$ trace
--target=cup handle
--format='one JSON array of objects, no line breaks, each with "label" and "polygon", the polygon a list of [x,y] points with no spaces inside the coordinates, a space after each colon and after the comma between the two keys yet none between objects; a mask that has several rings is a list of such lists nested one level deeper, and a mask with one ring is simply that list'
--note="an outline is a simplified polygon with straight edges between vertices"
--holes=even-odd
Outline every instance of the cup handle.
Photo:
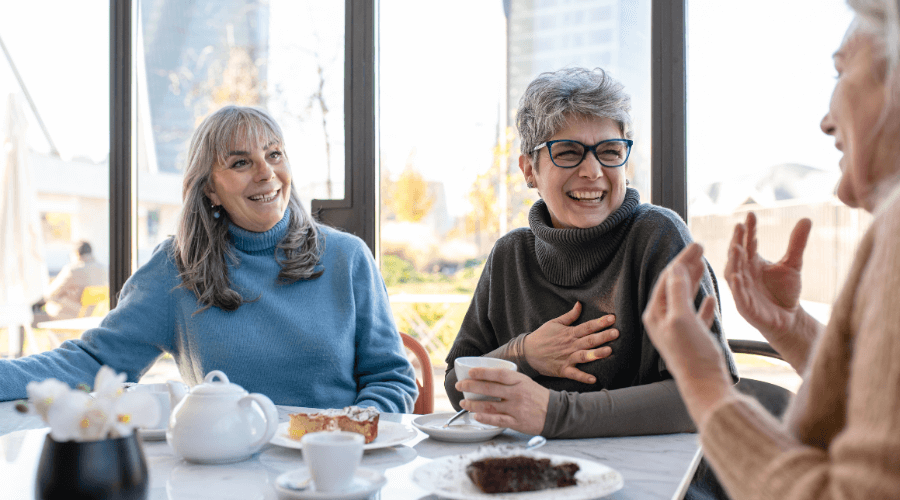
[{"label": "cup handle", "polygon": [[266,429],[262,438],[251,446],[254,453],[260,449],[273,438],[276,432],[279,422],[279,418],[277,409],[272,401],[266,396],[260,393],[254,393],[243,397],[240,401],[241,406],[248,406],[254,401],[258,404],[263,411],[266,423]]}]

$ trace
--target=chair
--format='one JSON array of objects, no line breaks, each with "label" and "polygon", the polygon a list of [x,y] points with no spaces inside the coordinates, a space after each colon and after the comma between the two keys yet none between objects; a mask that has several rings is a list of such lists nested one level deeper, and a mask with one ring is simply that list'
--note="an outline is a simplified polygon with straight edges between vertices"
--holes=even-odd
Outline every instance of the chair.
[{"label": "chair", "polygon": [[[736,386],[738,390],[755,398],[771,413],[777,417],[781,417],[793,395],[788,389],[763,381],[742,377]],[[747,340],[728,339],[728,345],[733,353],[756,355],[776,359],[783,361],[783,357],[766,342]]]},{"label": "chair", "polygon": [[411,336],[403,332],[399,332],[404,345],[408,349],[414,354],[420,365],[422,373],[422,381],[416,380],[416,384],[419,391],[419,395],[415,403],[413,413],[423,415],[432,413],[434,409],[434,397],[433,370],[431,362],[427,352],[422,344],[417,340]]},{"label": "chair", "polygon": [[105,316],[109,311],[109,288],[106,286],[88,286],[84,288],[81,297],[81,308],[77,317],[86,317],[90,316],[99,317]]}]

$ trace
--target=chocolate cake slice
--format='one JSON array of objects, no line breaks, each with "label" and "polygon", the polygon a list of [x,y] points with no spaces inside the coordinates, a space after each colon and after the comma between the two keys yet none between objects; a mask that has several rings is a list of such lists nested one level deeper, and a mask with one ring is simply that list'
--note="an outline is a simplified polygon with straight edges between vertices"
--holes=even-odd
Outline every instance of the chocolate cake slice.
[{"label": "chocolate cake slice", "polygon": [[558,465],[551,465],[550,459],[538,459],[522,456],[484,458],[473,462],[466,467],[466,473],[476,486],[480,488],[484,493],[498,493],[532,491],[558,487],[572,486],[576,484],[575,475],[579,468],[577,464],[569,462],[562,463]]}]

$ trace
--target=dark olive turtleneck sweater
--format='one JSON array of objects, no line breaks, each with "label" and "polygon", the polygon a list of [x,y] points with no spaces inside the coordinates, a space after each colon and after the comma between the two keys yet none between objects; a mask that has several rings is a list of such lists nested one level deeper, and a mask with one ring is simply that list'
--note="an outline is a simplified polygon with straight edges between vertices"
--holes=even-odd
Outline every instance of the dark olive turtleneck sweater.
[{"label": "dark olive turtleneck sweater", "polygon": [[[455,407],[463,396],[455,388],[454,359],[464,356],[490,356],[513,360],[524,373],[552,391],[543,436],[563,438],[691,432],[695,430],[670,375],[644,329],[641,317],[657,278],[668,263],[692,241],[685,223],[671,210],[640,202],[638,191],[628,188],[623,204],[598,226],[585,229],[554,229],[545,202],[538,200],[529,213],[530,228],[517,228],[498,240],[488,258],[470,306],[449,355],[445,387]],[[579,365],[579,369],[596,376],[596,384],[585,384],[569,379],[540,375],[526,362],[522,347],[525,335],[538,329],[541,325],[571,310],[577,300],[582,303],[582,313],[574,325],[614,313],[619,337],[608,343],[613,353],[606,358]],[[719,294],[710,268],[702,280],[695,304],[699,305],[705,296]],[[718,309],[712,330],[726,353],[733,376],[738,377],[722,332]]]}]

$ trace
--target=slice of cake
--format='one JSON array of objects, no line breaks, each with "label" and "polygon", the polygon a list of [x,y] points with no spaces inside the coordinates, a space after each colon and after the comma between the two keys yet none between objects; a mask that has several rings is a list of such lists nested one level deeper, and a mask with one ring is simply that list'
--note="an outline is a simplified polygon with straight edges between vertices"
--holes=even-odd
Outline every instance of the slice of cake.
[{"label": "slice of cake", "polygon": [[289,437],[296,440],[301,439],[303,435],[311,432],[340,430],[359,433],[365,437],[365,444],[370,443],[376,439],[378,431],[379,411],[370,407],[363,408],[355,406],[350,406],[342,409],[329,409],[316,413],[302,413],[290,414]]},{"label": "slice of cake", "polygon": [[576,484],[575,475],[580,468],[576,463],[566,462],[556,465],[552,465],[550,459],[544,458],[539,459],[523,456],[511,456],[509,457],[493,457],[474,461],[466,467],[466,473],[476,486],[486,493],[498,493],[532,491],[558,487],[572,486]]}]

